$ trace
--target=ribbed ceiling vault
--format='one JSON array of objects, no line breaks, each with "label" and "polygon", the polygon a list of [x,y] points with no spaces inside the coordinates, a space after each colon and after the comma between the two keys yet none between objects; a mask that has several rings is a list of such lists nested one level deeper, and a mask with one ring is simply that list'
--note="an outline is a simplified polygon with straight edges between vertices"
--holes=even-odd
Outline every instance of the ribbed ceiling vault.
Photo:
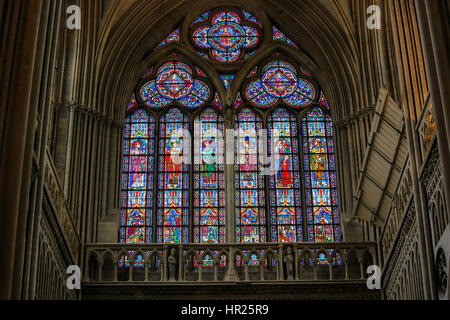
[{"label": "ribbed ceiling vault", "polygon": [[[96,60],[95,93],[91,103],[99,111],[118,121],[122,121],[132,92],[140,78],[151,64],[173,52],[180,53],[205,70],[211,78],[211,82],[219,89],[217,73],[207,60],[203,59],[184,43],[171,44],[153,53],[154,48],[169,34],[181,25],[182,21],[192,21],[195,17],[211,8],[222,5],[229,5],[244,8],[261,18],[267,17],[266,24],[272,21],[300,48],[300,52],[283,45],[273,45],[261,50],[240,67],[237,81],[245,78],[245,73],[273,52],[279,51],[292,56],[311,70],[313,75],[324,89],[333,110],[333,119],[337,120],[354,112],[360,104],[359,54],[347,29],[342,28],[342,24],[336,18],[336,12],[332,13],[319,2],[312,0],[238,0],[227,1],[219,0],[213,2],[205,0],[164,0],[158,1],[136,0],[116,0],[110,7],[99,35]],[[218,91],[224,97],[225,91]],[[234,94],[238,88],[233,88]]]}]

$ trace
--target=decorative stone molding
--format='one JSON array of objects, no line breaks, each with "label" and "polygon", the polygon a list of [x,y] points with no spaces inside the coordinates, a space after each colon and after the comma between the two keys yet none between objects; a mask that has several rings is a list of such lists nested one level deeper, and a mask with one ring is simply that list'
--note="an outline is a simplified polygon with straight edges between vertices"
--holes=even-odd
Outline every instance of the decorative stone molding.
[{"label": "decorative stone molding", "polygon": [[64,234],[65,240],[63,243],[66,243],[73,257],[73,261],[78,261],[80,244],[80,241],[73,222],[68,208],[67,201],[64,196],[64,193],[61,187],[54,167],[48,155],[46,156],[46,167],[44,181],[48,195],[52,204],[55,209],[51,211],[55,213],[60,227]]},{"label": "decorative stone molding", "polygon": [[[400,281],[405,274],[404,269],[408,270],[407,265],[411,260],[411,255],[415,255],[416,259],[417,259],[419,252],[415,249],[418,245],[418,233],[416,221],[416,215],[414,203],[412,203],[406,215],[400,228],[400,232],[396,240],[385,265],[382,276],[382,281],[385,292],[388,299],[394,299],[396,298],[395,294],[398,293],[398,288],[402,286]],[[418,263],[418,261],[412,261],[414,263]]]},{"label": "decorative stone molding", "polygon": [[444,251],[441,247],[438,251],[436,259],[436,271],[437,269],[436,276],[437,286],[440,296],[444,296],[446,293],[448,289],[448,276],[447,271],[448,273],[447,259]]}]

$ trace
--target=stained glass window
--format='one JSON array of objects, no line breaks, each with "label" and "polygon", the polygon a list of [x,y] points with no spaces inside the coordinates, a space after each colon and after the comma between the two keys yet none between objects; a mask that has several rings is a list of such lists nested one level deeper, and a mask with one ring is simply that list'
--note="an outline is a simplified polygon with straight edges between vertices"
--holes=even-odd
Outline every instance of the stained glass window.
[{"label": "stained glass window", "polygon": [[224,168],[224,161],[223,157],[224,151],[223,138],[223,119],[212,110],[208,109],[201,114],[196,120],[194,124],[194,146],[195,150],[194,159],[194,239],[195,243],[224,243],[225,239],[225,231]]},{"label": "stained glass window", "polygon": [[306,190],[306,201],[308,221],[308,241],[313,242],[317,242],[340,241],[339,219],[337,203],[336,179],[332,125],[331,119],[318,108],[316,108],[307,113],[302,122],[303,144],[305,178]]},{"label": "stained glass window", "polygon": [[282,100],[289,105],[299,107],[303,107],[311,104],[316,96],[316,92],[313,85],[305,79],[298,77],[296,69],[290,64],[281,60],[275,60],[264,67],[261,75],[249,83],[245,91],[247,99],[253,104],[260,107],[269,107]]},{"label": "stained glass window", "polygon": [[161,118],[160,123],[159,158],[158,199],[157,230],[157,243],[184,243],[188,242],[188,219],[189,197],[188,187],[189,187],[189,161],[186,161],[189,157],[190,144],[186,136],[185,131],[189,130],[189,123],[188,118],[177,109],[173,109]]},{"label": "stained glass window", "polygon": [[202,106],[210,97],[210,90],[204,82],[193,78],[191,68],[185,64],[180,62],[168,62],[159,68],[157,74],[157,78],[146,83],[140,90],[140,97],[144,103],[153,108],[159,108],[167,106],[174,100],[178,101],[182,106],[194,108]]},{"label": "stained glass window", "polygon": [[235,130],[236,134],[235,147],[235,191],[236,239],[239,243],[250,242],[266,242],[266,235],[264,177],[260,172],[261,166],[259,155],[262,149],[262,142],[259,135],[262,126],[262,122],[254,113],[245,108],[236,118],[236,123]]},{"label": "stained glass window", "polygon": [[151,242],[152,236],[152,212],[153,190],[154,142],[155,123],[154,119],[142,110],[138,110],[131,116],[127,117],[125,122],[122,171],[122,195],[120,233],[120,242],[137,244],[142,243]]},{"label": "stained glass window", "polygon": [[268,119],[269,151],[270,156],[273,157],[276,164],[276,174],[270,176],[270,212],[272,227],[272,242],[303,242],[301,198],[299,164],[297,118],[283,109],[277,109]]},{"label": "stained glass window", "polygon": [[197,49],[204,53],[209,52],[211,57],[215,60],[224,63],[233,63],[245,57],[246,53],[254,51],[260,42],[261,34],[261,29],[256,19],[252,15],[247,16],[241,12],[230,10],[217,11],[215,14],[202,15],[198,20],[203,22],[200,26],[193,30],[192,35],[192,40]]}]

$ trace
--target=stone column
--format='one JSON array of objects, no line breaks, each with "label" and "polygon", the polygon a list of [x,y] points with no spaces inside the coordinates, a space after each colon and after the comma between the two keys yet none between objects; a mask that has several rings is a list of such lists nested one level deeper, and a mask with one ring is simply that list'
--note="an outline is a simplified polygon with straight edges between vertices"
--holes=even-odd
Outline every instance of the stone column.
[{"label": "stone column", "polygon": [[415,0],[420,33],[430,90],[433,109],[433,113],[436,125],[436,132],[443,174],[443,181],[446,198],[444,201],[449,215],[450,213],[450,178],[450,148],[449,144],[450,132],[450,94],[448,89],[450,81],[449,67],[450,51],[448,44],[449,35],[448,28],[449,21],[445,19],[445,12],[440,12],[440,6],[445,2],[441,1],[433,1]]},{"label": "stone column", "polygon": [[25,150],[29,127],[28,122],[30,115],[36,114],[37,104],[30,104],[33,85],[32,81],[38,40],[39,22],[40,22],[42,1],[22,1],[18,0],[3,4],[4,17],[10,20],[5,24],[10,28],[0,30],[0,34],[4,45],[0,46],[0,53],[5,67],[0,77],[0,82],[2,83],[0,117],[3,123],[0,123],[1,135],[0,152],[1,156],[0,165],[0,254],[2,258],[0,265],[0,299],[8,299],[12,297],[13,277],[15,268],[22,268],[24,265],[15,265],[16,238],[24,236],[17,234],[18,223],[26,223],[19,220],[21,203],[29,199],[21,199],[23,183],[29,186],[31,179],[31,168],[29,164],[33,154],[32,150]]},{"label": "stone column", "polygon": [[231,130],[234,130],[235,125],[234,120],[234,114],[232,110],[232,104],[227,104],[224,114],[225,140],[225,159],[224,157],[225,165],[225,183],[226,205],[226,243],[236,243],[235,228],[235,214],[234,210],[235,206],[234,199],[234,165],[229,163],[233,160],[234,162],[235,143],[234,139],[234,134],[232,134]]}]

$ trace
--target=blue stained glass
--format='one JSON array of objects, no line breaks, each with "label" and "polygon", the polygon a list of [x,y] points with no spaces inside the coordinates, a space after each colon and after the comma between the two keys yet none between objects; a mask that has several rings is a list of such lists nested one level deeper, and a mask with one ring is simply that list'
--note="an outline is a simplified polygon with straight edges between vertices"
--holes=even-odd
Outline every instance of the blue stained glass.
[{"label": "blue stained glass", "polygon": [[248,12],[244,10],[241,11],[244,13],[244,14],[247,20],[251,21],[257,24],[261,27],[262,27],[261,23],[251,14]]},{"label": "blue stained glass", "polygon": [[198,23],[203,22],[207,20],[209,15],[211,11],[209,11],[205,13],[200,16],[195,20],[194,21],[192,24],[192,26]]},{"label": "blue stained glass", "polygon": [[295,48],[299,48],[289,39],[280,31],[274,26],[273,27],[273,40],[280,40],[289,44],[290,45],[294,46]]},{"label": "blue stained glass", "polygon": [[181,104],[187,107],[191,107],[193,108],[198,107],[202,105],[209,99],[210,95],[210,91],[207,85],[201,81],[197,80],[195,80],[193,89],[191,93],[185,98],[179,100],[180,104]]}]

